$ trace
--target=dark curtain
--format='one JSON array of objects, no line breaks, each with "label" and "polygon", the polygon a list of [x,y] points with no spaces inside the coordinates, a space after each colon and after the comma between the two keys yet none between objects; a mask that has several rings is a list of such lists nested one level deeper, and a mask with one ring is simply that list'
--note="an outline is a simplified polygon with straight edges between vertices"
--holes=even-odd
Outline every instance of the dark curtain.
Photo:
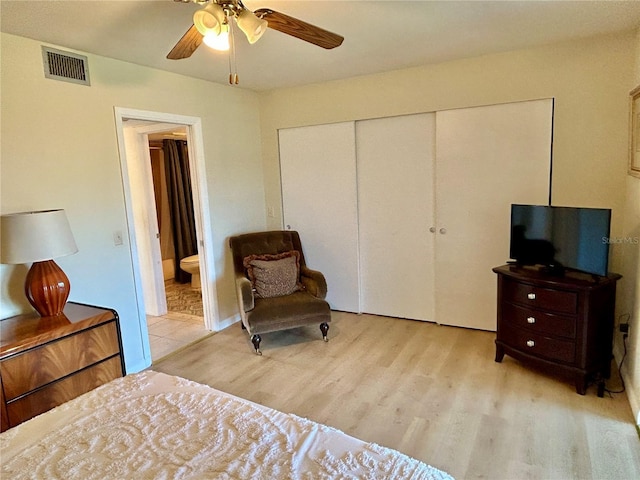
[{"label": "dark curtain", "polygon": [[175,280],[180,283],[188,283],[191,275],[180,269],[180,260],[186,257],[197,254],[197,241],[195,225],[187,145],[185,141],[165,139],[163,145],[169,205],[171,216],[171,228],[175,250]]}]

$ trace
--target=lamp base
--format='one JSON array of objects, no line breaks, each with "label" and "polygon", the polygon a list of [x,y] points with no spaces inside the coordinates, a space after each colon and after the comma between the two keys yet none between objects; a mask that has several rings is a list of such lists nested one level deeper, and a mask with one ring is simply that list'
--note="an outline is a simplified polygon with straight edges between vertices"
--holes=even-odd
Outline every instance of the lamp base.
[{"label": "lamp base", "polygon": [[25,284],[25,293],[30,303],[42,317],[58,316],[62,313],[70,292],[70,283],[68,278],[59,266],[52,260],[46,261],[34,262],[28,272]]}]

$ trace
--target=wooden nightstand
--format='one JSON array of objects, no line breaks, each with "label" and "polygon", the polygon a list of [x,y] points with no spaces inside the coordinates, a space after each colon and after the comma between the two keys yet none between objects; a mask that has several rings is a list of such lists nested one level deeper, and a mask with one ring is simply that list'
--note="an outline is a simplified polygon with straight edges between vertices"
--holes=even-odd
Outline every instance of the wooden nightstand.
[{"label": "wooden nightstand", "polygon": [[498,276],[498,308],[496,350],[496,361],[501,362],[505,353],[513,357],[541,368],[573,378],[577,393],[584,395],[590,379],[598,380],[598,396],[602,396],[604,391],[604,379],[609,378],[612,355],[616,283],[622,276],[612,273],[605,277],[569,271],[563,276],[550,275],[539,269],[506,265],[492,269]]},{"label": "wooden nightstand", "polygon": [[36,313],[20,315],[0,320],[0,390],[1,432],[114,379],[125,374],[118,314],[115,310],[69,302],[64,308],[64,316],[43,318]]}]

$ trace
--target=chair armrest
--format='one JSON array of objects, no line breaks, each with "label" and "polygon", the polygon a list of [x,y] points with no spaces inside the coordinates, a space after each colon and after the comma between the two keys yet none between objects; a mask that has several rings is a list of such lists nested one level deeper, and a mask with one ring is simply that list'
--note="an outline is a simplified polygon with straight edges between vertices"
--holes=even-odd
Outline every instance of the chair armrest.
[{"label": "chair armrest", "polygon": [[246,277],[242,276],[236,276],[236,291],[238,298],[239,302],[242,306],[244,312],[252,311],[255,305],[253,293],[251,283]]},{"label": "chair armrest", "polygon": [[321,272],[310,269],[306,266],[302,266],[301,271],[301,281],[307,291],[317,298],[325,299],[327,292],[327,286],[325,277]]}]

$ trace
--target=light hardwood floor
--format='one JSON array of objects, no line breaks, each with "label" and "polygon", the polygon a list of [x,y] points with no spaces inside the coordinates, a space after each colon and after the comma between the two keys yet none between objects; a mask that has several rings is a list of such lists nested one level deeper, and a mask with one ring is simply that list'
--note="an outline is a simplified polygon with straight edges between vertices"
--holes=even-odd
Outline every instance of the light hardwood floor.
[{"label": "light hardwood floor", "polygon": [[[576,394],[572,382],[546,375],[527,368],[507,356],[502,363],[494,362],[494,333],[384,317],[333,312],[328,344],[323,342],[318,328],[307,328],[262,335],[261,357],[254,354],[246,332],[234,325],[153,365],[152,369],[190,379],[285,412],[293,413],[332,426],[358,438],[393,448],[448,472],[458,479],[640,479],[640,443],[625,393],[597,398],[595,386],[590,386],[585,397]],[[617,388],[617,370],[607,387]]]}]

